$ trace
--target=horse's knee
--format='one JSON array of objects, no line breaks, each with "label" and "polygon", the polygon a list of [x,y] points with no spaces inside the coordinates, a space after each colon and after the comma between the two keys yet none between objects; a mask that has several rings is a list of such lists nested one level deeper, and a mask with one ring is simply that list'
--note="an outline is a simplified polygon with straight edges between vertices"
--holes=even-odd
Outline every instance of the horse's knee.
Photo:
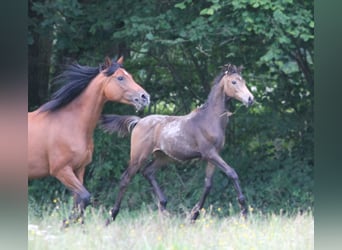
[{"label": "horse's knee", "polygon": [[226,171],[226,175],[234,181],[238,181],[239,179],[238,175],[234,169],[229,169],[231,170]]},{"label": "horse's knee", "polygon": [[122,188],[126,187],[130,181],[131,177],[128,173],[127,171],[127,169],[122,175],[120,179],[119,187]]}]

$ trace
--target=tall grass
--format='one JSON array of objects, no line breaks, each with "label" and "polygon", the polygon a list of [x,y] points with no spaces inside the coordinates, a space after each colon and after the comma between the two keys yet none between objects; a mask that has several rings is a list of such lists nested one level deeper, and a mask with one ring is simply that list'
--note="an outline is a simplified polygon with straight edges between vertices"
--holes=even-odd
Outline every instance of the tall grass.
[{"label": "tall grass", "polygon": [[105,219],[109,217],[108,213],[98,208],[87,208],[85,224],[73,224],[65,229],[61,229],[62,221],[70,207],[56,205],[53,209],[47,210],[38,216],[30,205],[28,220],[28,249],[57,249],[92,249],[96,250],[113,249],[127,249],[180,250],[193,249],[197,250],[218,249],[242,249],[280,250],[299,249],[297,250],[314,249],[314,224],[312,212],[294,215],[278,215],[274,214],[264,215],[251,209],[248,220],[244,220],[237,215],[229,217],[225,216],[228,212],[218,208],[209,207],[207,211],[203,209],[200,217],[194,224],[190,224],[186,215],[161,216],[158,212],[147,209],[136,211],[121,210],[116,221],[105,227]]}]

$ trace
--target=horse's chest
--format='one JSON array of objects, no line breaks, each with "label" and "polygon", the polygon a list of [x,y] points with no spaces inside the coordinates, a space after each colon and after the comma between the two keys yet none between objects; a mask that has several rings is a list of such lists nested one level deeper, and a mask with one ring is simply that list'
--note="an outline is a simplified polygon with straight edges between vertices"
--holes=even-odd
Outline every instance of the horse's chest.
[{"label": "horse's chest", "polygon": [[217,133],[212,136],[212,140],[211,142],[215,147],[218,150],[222,149],[222,148],[224,145],[225,141],[225,137],[224,133]]},{"label": "horse's chest", "polygon": [[72,153],[73,157],[74,164],[77,165],[81,165],[79,166],[85,165],[91,162],[93,153],[93,144],[92,140],[87,140],[82,143],[76,144],[71,145],[70,149]]}]

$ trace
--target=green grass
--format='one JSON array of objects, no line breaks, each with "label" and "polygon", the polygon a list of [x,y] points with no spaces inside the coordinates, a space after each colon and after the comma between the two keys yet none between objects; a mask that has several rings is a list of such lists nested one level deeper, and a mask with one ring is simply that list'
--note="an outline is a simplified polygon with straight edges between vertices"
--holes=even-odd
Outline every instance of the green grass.
[{"label": "green grass", "polygon": [[135,212],[123,210],[119,213],[116,221],[111,223],[108,227],[104,227],[105,219],[109,217],[108,213],[100,209],[88,208],[86,212],[85,224],[73,224],[66,229],[61,230],[62,220],[67,213],[68,207],[57,207],[38,216],[34,214],[34,209],[29,208],[28,225],[28,249],[40,249],[44,250],[53,249],[59,250],[76,249],[92,249],[96,250],[109,249],[134,249],[181,250],[192,249],[196,250],[221,249],[228,250],[233,249],[237,250],[252,249],[268,250],[295,249],[301,250],[314,249],[314,221],[312,212],[294,215],[264,215],[258,212],[250,211],[249,218],[245,221],[237,215],[233,216],[223,216],[229,213],[218,208],[210,207],[209,211],[202,209],[200,218],[192,225],[185,215],[172,215],[168,217],[162,216],[156,211],[145,209]]}]

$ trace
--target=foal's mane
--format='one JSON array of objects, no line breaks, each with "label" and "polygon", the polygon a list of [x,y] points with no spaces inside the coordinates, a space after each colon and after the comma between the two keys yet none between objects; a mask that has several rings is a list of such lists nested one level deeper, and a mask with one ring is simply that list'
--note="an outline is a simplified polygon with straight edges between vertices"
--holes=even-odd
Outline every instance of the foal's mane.
[{"label": "foal's mane", "polygon": [[93,78],[99,74],[101,70],[107,70],[104,73],[108,76],[112,75],[116,70],[123,66],[114,60],[111,60],[111,65],[107,68],[103,63],[98,67],[82,66],[77,63],[74,63],[66,67],[65,71],[53,79],[53,84],[60,84],[67,83],[63,86],[52,95],[51,100],[44,104],[39,108],[39,112],[51,111],[52,112],[57,110],[63,107],[71,102],[85,90]]},{"label": "foal's mane", "polygon": [[231,75],[236,73],[237,74],[241,75],[241,72],[243,68],[242,66],[238,67],[232,64],[225,64],[225,65],[221,67],[221,71],[217,77],[216,77],[214,81],[213,86],[218,84],[221,80],[224,75]]}]

